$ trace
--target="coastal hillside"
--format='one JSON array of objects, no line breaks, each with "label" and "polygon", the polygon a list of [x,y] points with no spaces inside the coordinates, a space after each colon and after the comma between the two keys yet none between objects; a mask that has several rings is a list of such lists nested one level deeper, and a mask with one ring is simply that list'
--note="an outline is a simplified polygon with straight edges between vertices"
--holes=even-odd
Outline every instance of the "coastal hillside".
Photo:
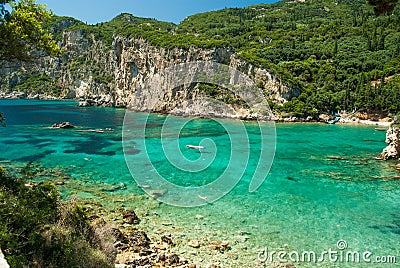
[{"label": "coastal hillside", "polygon": [[[54,16],[47,24],[64,52],[59,58],[41,57],[32,64],[15,62],[3,64],[0,70],[0,89],[3,97],[23,96],[38,97],[42,94],[60,97],[92,100],[89,104],[124,107],[148,77],[167,67],[186,62],[200,60],[209,60],[229,65],[249,75],[264,92],[276,114],[283,117],[316,117],[321,114],[342,111],[355,111],[375,117],[383,117],[397,113],[400,109],[400,5],[390,14],[376,16],[372,7],[362,0],[325,0],[317,1],[307,0],[303,1],[281,1],[276,3],[202,13],[187,18],[178,25],[151,19],[138,18],[128,14],[121,14],[109,22],[89,25],[72,18]],[[230,100],[230,105],[236,105],[235,96],[225,97],[226,91],[211,87],[197,87],[183,90],[185,98],[189,99],[201,94],[215,97],[222,100]],[[177,98],[165,102],[180,102]],[[163,111],[162,103],[157,111]]]}]

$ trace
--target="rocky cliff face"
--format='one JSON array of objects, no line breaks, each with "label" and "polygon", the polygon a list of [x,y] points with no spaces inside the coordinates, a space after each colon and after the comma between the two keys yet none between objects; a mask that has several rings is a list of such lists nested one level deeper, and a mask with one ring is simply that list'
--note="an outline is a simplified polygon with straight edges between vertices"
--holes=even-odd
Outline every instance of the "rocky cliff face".
[{"label": "rocky cliff face", "polygon": [[[127,39],[120,37],[115,37],[113,44],[113,52],[115,55],[116,68],[114,69],[115,81],[115,102],[117,106],[123,106],[129,104],[133,97],[140,99],[142,97],[147,100],[149,92],[141,91],[138,96],[137,91],[142,88],[148,79],[166,68],[179,64],[194,61],[213,61],[223,63],[228,63],[232,54],[231,50],[226,48],[211,49],[207,50],[196,48],[185,49],[175,48],[169,50],[162,48],[158,48],[148,45],[145,40],[139,39]],[[179,100],[165,99],[165,101],[170,103]]]},{"label": "rocky cliff face", "polygon": [[[147,98],[150,93],[142,90],[138,93],[149,78],[168,67],[183,63],[195,61],[211,61],[225,64],[242,72],[250,77],[264,92],[266,97],[278,103],[282,103],[294,96],[299,96],[299,91],[286,85],[277,77],[265,70],[254,66],[243,61],[229,48],[202,49],[198,48],[183,49],[179,48],[168,49],[151,46],[144,39],[128,38],[115,35],[110,48],[90,34],[86,34],[82,31],[69,31],[64,33],[59,45],[66,51],[61,57],[55,58],[45,57],[32,63],[3,64],[0,70],[0,97],[9,97],[18,96],[17,91],[25,91],[29,97],[43,97],[50,95],[57,95],[65,98],[84,99],[91,101],[82,104],[93,104],[107,106],[125,107],[133,98]],[[162,111],[166,107],[174,107],[183,101],[192,99],[199,94],[187,87],[180,89],[181,95],[171,91],[166,96],[178,96],[172,99],[165,97],[158,110]]]},{"label": "rocky cliff face", "polygon": [[392,124],[389,128],[386,134],[386,142],[388,145],[382,152],[382,153],[378,155],[378,158],[383,160],[396,159],[400,159],[400,118],[396,118]]}]

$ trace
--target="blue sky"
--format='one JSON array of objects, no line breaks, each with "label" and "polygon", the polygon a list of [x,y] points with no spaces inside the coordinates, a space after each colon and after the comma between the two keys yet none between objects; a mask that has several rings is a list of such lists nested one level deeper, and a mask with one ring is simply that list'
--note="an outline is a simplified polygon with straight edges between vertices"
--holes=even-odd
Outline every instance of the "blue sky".
[{"label": "blue sky", "polygon": [[50,9],[57,15],[71,16],[89,24],[95,24],[99,22],[104,22],[110,20],[119,14],[124,12],[132,14],[139,17],[155,18],[159,20],[178,23],[183,20],[187,16],[202,12],[222,9],[225,7],[243,7],[256,4],[277,2],[274,0],[163,0],[114,0],[110,1],[100,0],[38,0],[38,3],[47,4],[48,9]]}]

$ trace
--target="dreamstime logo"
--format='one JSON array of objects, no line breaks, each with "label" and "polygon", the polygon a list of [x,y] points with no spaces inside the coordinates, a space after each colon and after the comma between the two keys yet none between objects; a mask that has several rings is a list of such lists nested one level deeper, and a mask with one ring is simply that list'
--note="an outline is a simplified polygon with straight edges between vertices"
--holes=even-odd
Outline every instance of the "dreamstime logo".
[{"label": "dreamstime logo", "polygon": [[[123,129],[123,145],[125,160],[132,176],[143,190],[161,202],[176,206],[188,207],[201,206],[215,201],[222,197],[232,190],[241,179],[250,161],[257,163],[249,185],[249,192],[255,192],[267,177],[274,158],[276,135],[274,122],[270,120],[272,115],[268,103],[260,89],[256,87],[251,79],[239,71],[222,64],[211,62],[198,61],[176,65],[166,69],[148,79],[146,84],[134,94],[125,115]],[[224,128],[226,134],[229,138],[230,154],[229,161],[221,175],[208,184],[197,186],[186,187],[172,183],[167,178],[155,165],[154,160],[150,155],[147,140],[154,138],[154,133],[150,133],[149,127],[152,123],[151,111],[167,111],[169,115],[162,121],[160,140],[160,145],[162,153],[170,164],[182,172],[186,172],[188,177],[195,173],[201,172],[209,168],[216,159],[218,148],[217,143],[210,137],[202,139],[199,144],[183,146],[180,142],[182,131],[194,118],[186,117],[177,119],[174,115],[190,115],[208,117]],[[198,83],[225,89],[233,98],[240,98],[242,104],[248,107],[251,117],[258,120],[252,126],[256,125],[260,151],[255,162],[250,153],[250,145],[248,129],[243,121],[236,121],[214,118],[222,114],[226,117],[235,118],[241,118],[241,114],[224,102],[219,101],[215,98],[205,97],[201,94],[193,94],[194,88]],[[202,155],[197,160],[187,159],[182,151],[188,148],[197,150]],[[137,111],[146,113],[139,120]],[[192,88],[190,92],[181,88]]]},{"label": "dreamstime logo", "polygon": [[347,242],[344,240],[339,240],[336,244],[336,248],[331,248],[319,252],[313,251],[291,251],[289,252],[285,250],[275,251],[270,251],[267,247],[258,252],[258,261],[263,263],[268,262],[272,263],[276,261],[283,263],[292,262],[297,263],[301,262],[306,263],[322,263],[327,261],[334,263],[369,263],[392,264],[397,262],[397,257],[392,255],[375,256],[371,251],[364,251],[362,252],[354,250],[349,250]]}]

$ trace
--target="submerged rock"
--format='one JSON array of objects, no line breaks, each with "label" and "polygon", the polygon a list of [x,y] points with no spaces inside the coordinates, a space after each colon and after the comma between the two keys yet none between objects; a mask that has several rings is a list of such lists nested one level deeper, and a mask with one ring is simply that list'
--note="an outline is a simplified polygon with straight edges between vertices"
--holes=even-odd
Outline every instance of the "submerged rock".
[{"label": "submerged rock", "polygon": [[161,241],[168,244],[169,245],[175,245],[172,239],[171,235],[165,236],[165,235],[161,237]]},{"label": "submerged rock", "polygon": [[208,268],[219,268],[221,267],[215,264],[209,264],[205,267]]},{"label": "submerged rock", "polygon": [[134,211],[135,210],[126,210],[123,215],[123,221],[129,224],[139,224],[140,222],[140,220]]},{"label": "submerged rock", "polygon": [[383,149],[382,153],[381,153],[376,157],[379,159],[385,160],[394,159],[399,159],[400,155],[400,118],[396,117],[394,121],[389,128],[386,134],[386,138],[385,142],[389,145],[387,147]]},{"label": "submerged rock", "polygon": [[199,248],[200,246],[200,242],[197,240],[192,240],[188,242],[188,246],[195,248]]},{"label": "submerged rock", "polygon": [[400,164],[397,164],[395,167],[396,170],[400,171]]},{"label": "submerged rock", "polygon": [[52,128],[56,128],[67,129],[74,128],[74,126],[69,122],[62,122],[60,123],[56,124],[58,123],[56,123],[52,125]]},{"label": "submerged rock", "polygon": [[154,197],[159,197],[165,195],[168,191],[166,189],[162,189],[160,190],[153,190],[149,191],[149,194]]},{"label": "submerged rock", "polygon": [[337,160],[346,160],[348,159],[342,156],[327,156],[328,159]]},{"label": "submerged rock", "polygon": [[230,249],[231,248],[228,242],[224,241],[220,242],[222,241],[219,241],[215,242],[209,242],[209,246],[210,245],[212,249],[217,250],[221,252],[223,252]]}]

